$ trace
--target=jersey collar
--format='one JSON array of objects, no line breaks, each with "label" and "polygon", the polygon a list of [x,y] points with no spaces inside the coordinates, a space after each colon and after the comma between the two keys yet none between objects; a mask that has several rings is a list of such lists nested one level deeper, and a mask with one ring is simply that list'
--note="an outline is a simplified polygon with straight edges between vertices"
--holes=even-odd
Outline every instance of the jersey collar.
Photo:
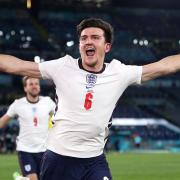
[{"label": "jersey collar", "polygon": [[82,59],[80,58],[79,57],[78,62],[79,68],[86,71],[90,73],[98,74],[102,73],[105,69],[106,68],[106,64],[103,64],[103,66],[101,70],[97,72],[87,70],[83,67],[82,63]]},{"label": "jersey collar", "polygon": [[39,97],[37,101],[33,102],[28,99],[26,95],[26,99],[29,103],[34,104],[38,103],[39,101]]}]

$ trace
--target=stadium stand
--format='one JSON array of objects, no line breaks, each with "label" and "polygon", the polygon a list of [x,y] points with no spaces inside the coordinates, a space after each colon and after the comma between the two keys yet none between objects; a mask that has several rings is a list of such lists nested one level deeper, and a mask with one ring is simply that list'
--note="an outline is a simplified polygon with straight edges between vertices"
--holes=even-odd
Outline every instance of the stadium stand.
[{"label": "stadium stand", "polygon": [[[119,59],[126,64],[134,64],[141,65],[153,62],[165,56],[173,54],[179,53],[180,49],[180,38],[179,34],[180,28],[179,22],[180,18],[180,12],[174,9],[147,9],[146,7],[140,8],[123,8],[116,5],[116,1],[104,1],[101,3],[95,2],[91,4],[91,10],[88,8],[90,4],[80,1],[62,1],[58,0],[51,2],[47,0],[43,3],[37,4],[33,12],[23,8],[21,3],[9,7],[9,3],[0,0],[0,53],[5,53],[14,55],[27,60],[33,60],[35,56],[39,56],[41,61],[45,61],[58,58],[68,53],[78,58],[78,39],[76,39],[75,26],[84,18],[92,16],[92,9],[95,9],[93,16],[103,18],[112,24],[115,29],[115,39],[112,51],[107,57],[106,62],[109,62],[112,57]],[[139,125],[113,124],[110,133],[110,139],[107,146],[112,148],[119,149],[119,145],[117,139],[120,135],[120,141],[124,137],[128,139],[133,147],[133,134],[138,134],[142,139],[144,148],[149,147],[160,148],[157,143],[161,142],[161,147],[165,146],[166,139],[166,147],[171,147],[176,146],[177,141],[180,141],[180,130],[179,132],[180,122],[179,117],[180,97],[179,93],[180,87],[180,74],[178,73],[173,75],[148,82],[142,86],[133,86],[127,89],[117,106],[112,116],[113,119],[132,118],[136,120],[144,119],[148,120],[152,118],[156,120],[162,119],[169,122],[169,127],[162,124],[155,124],[151,126],[147,124],[143,125]],[[0,100],[1,104],[0,111],[1,115],[11,102],[17,97],[21,97],[23,93],[19,76],[13,76],[0,73]],[[15,119],[7,128],[0,131],[0,152],[10,151],[14,151],[15,143],[14,137],[18,134],[18,125]],[[42,82],[42,93],[53,96],[51,83]],[[150,144],[155,141],[157,146]],[[113,4],[113,9],[109,8]],[[4,144],[3,139],[7,139]],[[176,126],[176,130],[172,126]],[[76,4],[76,9],[73,5]]]}]

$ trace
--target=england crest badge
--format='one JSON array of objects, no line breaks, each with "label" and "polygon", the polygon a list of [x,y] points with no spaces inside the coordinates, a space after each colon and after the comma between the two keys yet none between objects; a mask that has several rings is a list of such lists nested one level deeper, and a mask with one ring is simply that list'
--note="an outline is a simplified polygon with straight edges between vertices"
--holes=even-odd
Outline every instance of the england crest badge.
[{"label": "england crest badge", "polygon": [[95,86],[97,79],[97,75],[93,74],[87,74],[86,79],[87,84],[86,87],[87,89],[92,88]]}]

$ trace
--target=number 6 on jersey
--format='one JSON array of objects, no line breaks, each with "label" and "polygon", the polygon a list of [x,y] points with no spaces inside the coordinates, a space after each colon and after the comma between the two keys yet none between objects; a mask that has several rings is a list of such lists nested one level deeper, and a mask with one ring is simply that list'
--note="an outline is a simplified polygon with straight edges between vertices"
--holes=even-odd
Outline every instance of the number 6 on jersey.
[{"label": "number 6 on jersey", "polygon": [[86,94],[86,96],[84,104],[85,109],[88,110],[91,108],[92,104],[93,94],[89,92]]}]

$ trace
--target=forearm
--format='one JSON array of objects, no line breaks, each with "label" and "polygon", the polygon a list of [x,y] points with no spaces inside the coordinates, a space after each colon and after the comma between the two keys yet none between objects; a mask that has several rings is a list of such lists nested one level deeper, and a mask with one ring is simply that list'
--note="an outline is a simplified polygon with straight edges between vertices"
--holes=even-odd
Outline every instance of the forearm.
[{"label": "forearm", "polygon": [[17,74],[19,69],[18,67],[20,62],[21,62],[21,60],[13,56],[7,55],[0,55],[0,71],[10,73]]},{"label": "forearm", "polygon": [[158,62],[162,64],[162,69],[164,69],[164,71],[162,70],[164,73],[164,75],[169,74],[170,74],[180,71],[180,55],[172,55],[174,56],[169,56],[165,58],[164,58]]},{"label": "forearm", "polygon": [[4,127],[5,127],[6,123],[4,122],[0,119],[0,129]]},{"label": "forearm", "polygon": [[3,115],[0,119],[0,128],[2,128],[6,126],[9,121],[10,121],[11,117],[9,117],[9,116],[5,114],[6,115]]},{"label": "forearm", "polygon": [[163,76],[174,73],[180,71],[180,55],[176,55],[172,56],[169,56],[165,58],[161,59],[161,60],[154,63],[148,64],[143,66],[142,81],[142,82],[157,78],[158,77]]},{"label": "forearm", "polygon": [[12,74],[22,75],[25,76],[29,76],[37,78],[41,78],[41,75],[39,71],[38,66],[36,63],[29,61],[25,61],[17,58],[13,56],[7,55],[1,55],[0,53],[0,71]]}]

